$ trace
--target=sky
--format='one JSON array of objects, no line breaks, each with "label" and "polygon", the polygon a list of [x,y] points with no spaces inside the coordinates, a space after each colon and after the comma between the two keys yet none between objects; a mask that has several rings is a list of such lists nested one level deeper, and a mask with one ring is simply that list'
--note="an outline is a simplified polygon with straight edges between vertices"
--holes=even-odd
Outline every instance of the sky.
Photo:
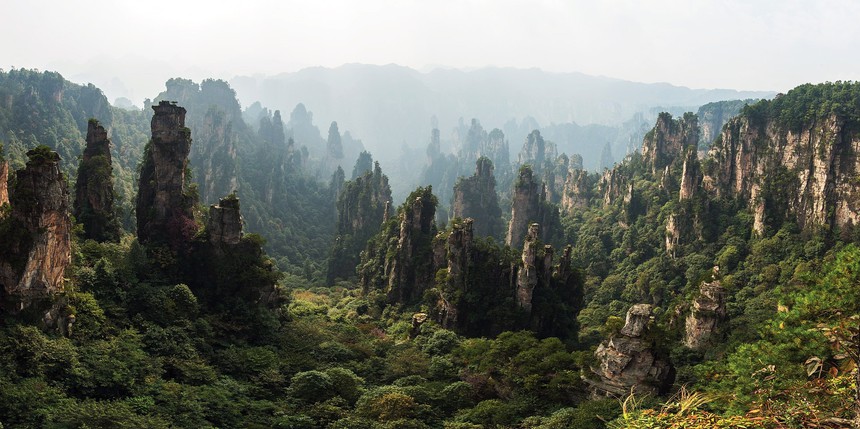
[{"label": "sky", "polygon": [[155,96],[170,77],[230,79],[238,75],[273,75],[313,66],[336,67],[346,63],[397,64],[425,71],[438,67],[469,69],[493,67],[539,68],[551,72],[577,72],[640,82],[665,82],[686,87],[785,91],[802,83],[860,79],[860,2],[853,0],[565,0],[303,0],[246,0],[239,2],[184,0],[2,0],[0,34],[0,68],[32,68],[57,71],[76,83],[92,82],[104,90],[109,99],[125,95],[139,105],[142,98]]}]

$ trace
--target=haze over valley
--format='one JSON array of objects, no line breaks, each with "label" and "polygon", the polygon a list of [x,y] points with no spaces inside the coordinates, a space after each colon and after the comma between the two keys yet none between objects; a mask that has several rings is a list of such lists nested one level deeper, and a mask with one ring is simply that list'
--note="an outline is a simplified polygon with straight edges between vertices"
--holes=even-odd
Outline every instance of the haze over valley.
[{"label": "haze over valley", "polygon": [[141,2],[35,0],[5,4],[0,71],[0,428],[218,428],[387,429],[860,428],[860,106],[859,5],[849,1],[553,1],[353,1]]}]

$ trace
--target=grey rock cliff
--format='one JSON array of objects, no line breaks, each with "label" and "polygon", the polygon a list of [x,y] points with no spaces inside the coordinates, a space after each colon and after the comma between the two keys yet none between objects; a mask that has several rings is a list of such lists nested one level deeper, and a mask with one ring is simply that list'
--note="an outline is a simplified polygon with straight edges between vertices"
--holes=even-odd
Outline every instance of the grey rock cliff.
[{"label": "grey rock cliff", "polygon": [[637,395],[662,393],[671,382],[673,373],[672,368],[666,357],[655,350],[654,342],[648,338],[649,325],[653,307],[647,304],[636,304],[629,309],[624,326],[619,334],[601,343],[594,354],[600,366],[591,369],[596,378],[586,379],[597,396],[626,396],[633,389]]},{"label": "grey rock cliff", "polygon": [[845,119],[837,115],[829,115],[798,129],[781,126],[776,120],[758,118],[748,115],[741,115],[729,121],[708,154],[713,160],[705,174],[704,186],[716,196],[733,196],[746,201],[754,215],[754,231],[763,232],[769,217],[776,223],[789,218],[795,219],[803,230],[815,225],[831,228],[857,224],[860,219],[860,189],[856,185],[856,178],[860,170],[860,135],[855,124],[846,124]]}]

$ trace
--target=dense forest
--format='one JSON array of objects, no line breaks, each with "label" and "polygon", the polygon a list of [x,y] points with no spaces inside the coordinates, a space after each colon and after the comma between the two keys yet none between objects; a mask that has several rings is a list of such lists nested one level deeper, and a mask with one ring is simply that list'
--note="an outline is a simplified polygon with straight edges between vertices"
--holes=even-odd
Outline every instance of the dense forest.
[{"label": "dense forest", "polygon": [[549,135],[533,129],[522,142],[510,141],[501,129],[485,130],[477,118],[464,127],[462,144],[450,153],[441,148],[439,128],[431,125],[425,159],[416,158],[408,168],[421,175],[421,186],[399,199],[383,167],[358,139],[331,122],[324,138],[306,105],[298,105],[287,119],[257,103],[243,110],[226,81],[174,79],[141,110],[111,106],[97,87],[76,85],[54,72],[0,71],[0,361],[0,424],[4,427],[96,428],[247,427],[272,428],[573,428],[856,427],[859,418],[860,282],[860,162],[860,83],[805,84],[769,100],[732,100],[708,104],[677,117],[661,112],[626,159],[599,172],[586,170],[582,155],[562,152]]}]

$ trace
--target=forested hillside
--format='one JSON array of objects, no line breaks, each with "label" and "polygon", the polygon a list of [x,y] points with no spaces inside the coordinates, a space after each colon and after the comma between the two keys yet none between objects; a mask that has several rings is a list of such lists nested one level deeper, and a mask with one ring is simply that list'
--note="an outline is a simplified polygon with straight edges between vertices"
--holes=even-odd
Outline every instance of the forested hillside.
[{"label": "forested hillside", "polygon": [[438,129],[431,131],[426,159],[408,165],[426,180],[403,200],[393,197],[388,177],[369,152],[347,160],[349,141],[334,122],[324,139],[304,106],[296,107],[288,121],[261,106],[243,111],[226,82],[174,79],[141,113],[109,107],[98,89],[71,84],[55,73],[15,70],[0,73],[0,122],[4,147],[0,156],[0,228],[0,423],[7,427],[545,428],[761,427],[766,428],[849,427],[857,424],[860,297],[860,200],[857,196],[860,138],[860,83],[840,82],[801,86],[771,100],[711,104],[678,117],[662,112],[625,161],[596,174],[583,168],[582,156],[565,152],[535,129],[520,143],[473,120],[456,154],[441,151]]}]

